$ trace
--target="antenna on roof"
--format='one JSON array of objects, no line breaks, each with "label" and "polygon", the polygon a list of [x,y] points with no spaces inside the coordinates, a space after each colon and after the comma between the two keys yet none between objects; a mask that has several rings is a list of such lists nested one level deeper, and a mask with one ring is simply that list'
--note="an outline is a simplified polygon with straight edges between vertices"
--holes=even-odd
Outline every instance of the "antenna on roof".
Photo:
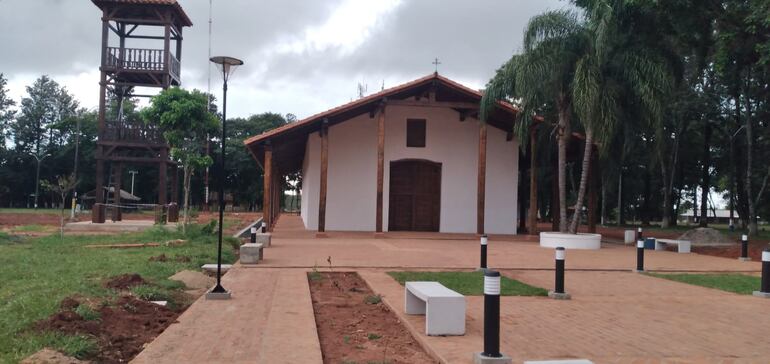
[{"label": "antenna on roof", "polygon": [[383,78],[382,82],[381,91],[384,91],[385,87],[385,82]]},{"label": "antenna on roof", "polygon": [[363,83],[359,82],[357,86],[357,90],[358,98],[362,98],[365,97],[368,90],[368,85]]}]

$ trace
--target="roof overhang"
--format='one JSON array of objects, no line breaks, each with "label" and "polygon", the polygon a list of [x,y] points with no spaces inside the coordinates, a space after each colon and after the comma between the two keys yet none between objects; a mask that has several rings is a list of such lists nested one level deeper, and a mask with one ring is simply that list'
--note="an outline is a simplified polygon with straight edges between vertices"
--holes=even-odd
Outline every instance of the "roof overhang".
[{"label": "roof overhang", "polygon": [[[246,139],[244,143],[259,165],[263,166],[265,145],[271,145],[273,153],[273,165],[280,165],[283,172],[292,172],[300,169],[304,155],[306,138],[309,134],[319,131],[324,120],[331,126],[343,122],[359,115],[368,114],[372,117],[385,105],[433,105],[455,109],[461,119],[468,117],[478,118],[478,114],[482,93],[462,85],[438,74],[432,74],[379,92],[311,116],[302,120],[280,127]],[[499,102],[486,120],[489,125],[511,133],[519,110],[507,103]]]}]

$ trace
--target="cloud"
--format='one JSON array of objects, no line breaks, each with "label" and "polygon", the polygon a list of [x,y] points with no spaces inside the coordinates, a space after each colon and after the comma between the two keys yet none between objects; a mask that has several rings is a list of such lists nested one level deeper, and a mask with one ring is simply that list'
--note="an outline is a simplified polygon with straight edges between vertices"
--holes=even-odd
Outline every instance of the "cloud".
[{"label": "cloud", "polygon": [[[440,60],[439,73],[478,89],[493,75],[495,69],[520,48],[522,30],[530,17],[546,10],[569,6],[567,2],[554,0],[366,0],[290,0],[263,2],[247,0],[213,0],[212,54],[239,57],[246,63],[232,79],[228,103],[229,115],[240,116],[269,111],[306,116],[348,101],[355,95],[357,82],[366,83],[370,92],[379,90],[383,83],[388,87],[428,74],[435,69],[431,62],[437,56]],[[12,95],[18,99],[24,92],[23,86],[29,84],[39,75],[48,74],[73,92],[84,107],[95,107],[98,103],[98,72],[100,33],[100,11],[88,0],[0,0],[0,43],[6,51],[0,59],[0,71],[8,77]],[[206,89],[210,65],[208,61],[208,28],[209,2],[204,0],[179,0],[195,25],[185,29],[182,63],[184,87]],[[212,88],[215,94],[220,94],[221,80],[215,73],[212,78]]]}]

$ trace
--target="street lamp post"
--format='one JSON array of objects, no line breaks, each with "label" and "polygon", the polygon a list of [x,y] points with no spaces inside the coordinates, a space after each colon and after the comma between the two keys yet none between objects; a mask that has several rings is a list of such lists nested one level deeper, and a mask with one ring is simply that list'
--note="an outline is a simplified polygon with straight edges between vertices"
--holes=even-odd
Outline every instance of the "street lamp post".
[{"label": "street lamp post", "polygon": [[225,174],[224,172],[225,166],[226,122],[227,94],[229,77],[238,66],[243,65],[243,61],[230,57],[217,56],[210,58],[211,62],[217,65],[222,73],[223,79],[223,96],[222,119],[222,129],[219,180],[220,180],[218,193],[219,203],[218,245],[217,266],[217,281],[216,285],[206,297],[210,299],[230,299],[230,294],[221,284],[221,264],[223,231],[223,218],[225,206],[224,194]]}]

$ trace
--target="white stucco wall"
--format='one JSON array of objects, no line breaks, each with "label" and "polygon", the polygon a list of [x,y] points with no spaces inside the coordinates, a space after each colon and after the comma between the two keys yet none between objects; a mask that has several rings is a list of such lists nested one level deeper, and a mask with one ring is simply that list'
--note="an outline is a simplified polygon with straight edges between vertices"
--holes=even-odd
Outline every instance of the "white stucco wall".
[{"label": "white stucco wall", "polygon": [[[472,233],[476,232],[476,210],[479,122],[471,117],[460,123],[458,113],[451,109],[398,106],[388,106],[386,110],[383,227],[386,232],[388,227],[390,162],[402,159],[423,159],[442,163],[440,232]],[[375,231],[376,195],[377,121],[365,114],[329,128],[329,152],[326,230]],[[518,142],[506,140],[506,133],[490,126],[488,131],[485,221],[485,231],[489,233],[515,234],[517,217],[518,159]],[[317,230],[318,214],[318,192],[320,180],[320,136],[314,132],[308,139],[303,169],[302,208],[301,213],[306,229]],[[408,118],[426,119],[426,148],[406,148],[406,122]]]}]

